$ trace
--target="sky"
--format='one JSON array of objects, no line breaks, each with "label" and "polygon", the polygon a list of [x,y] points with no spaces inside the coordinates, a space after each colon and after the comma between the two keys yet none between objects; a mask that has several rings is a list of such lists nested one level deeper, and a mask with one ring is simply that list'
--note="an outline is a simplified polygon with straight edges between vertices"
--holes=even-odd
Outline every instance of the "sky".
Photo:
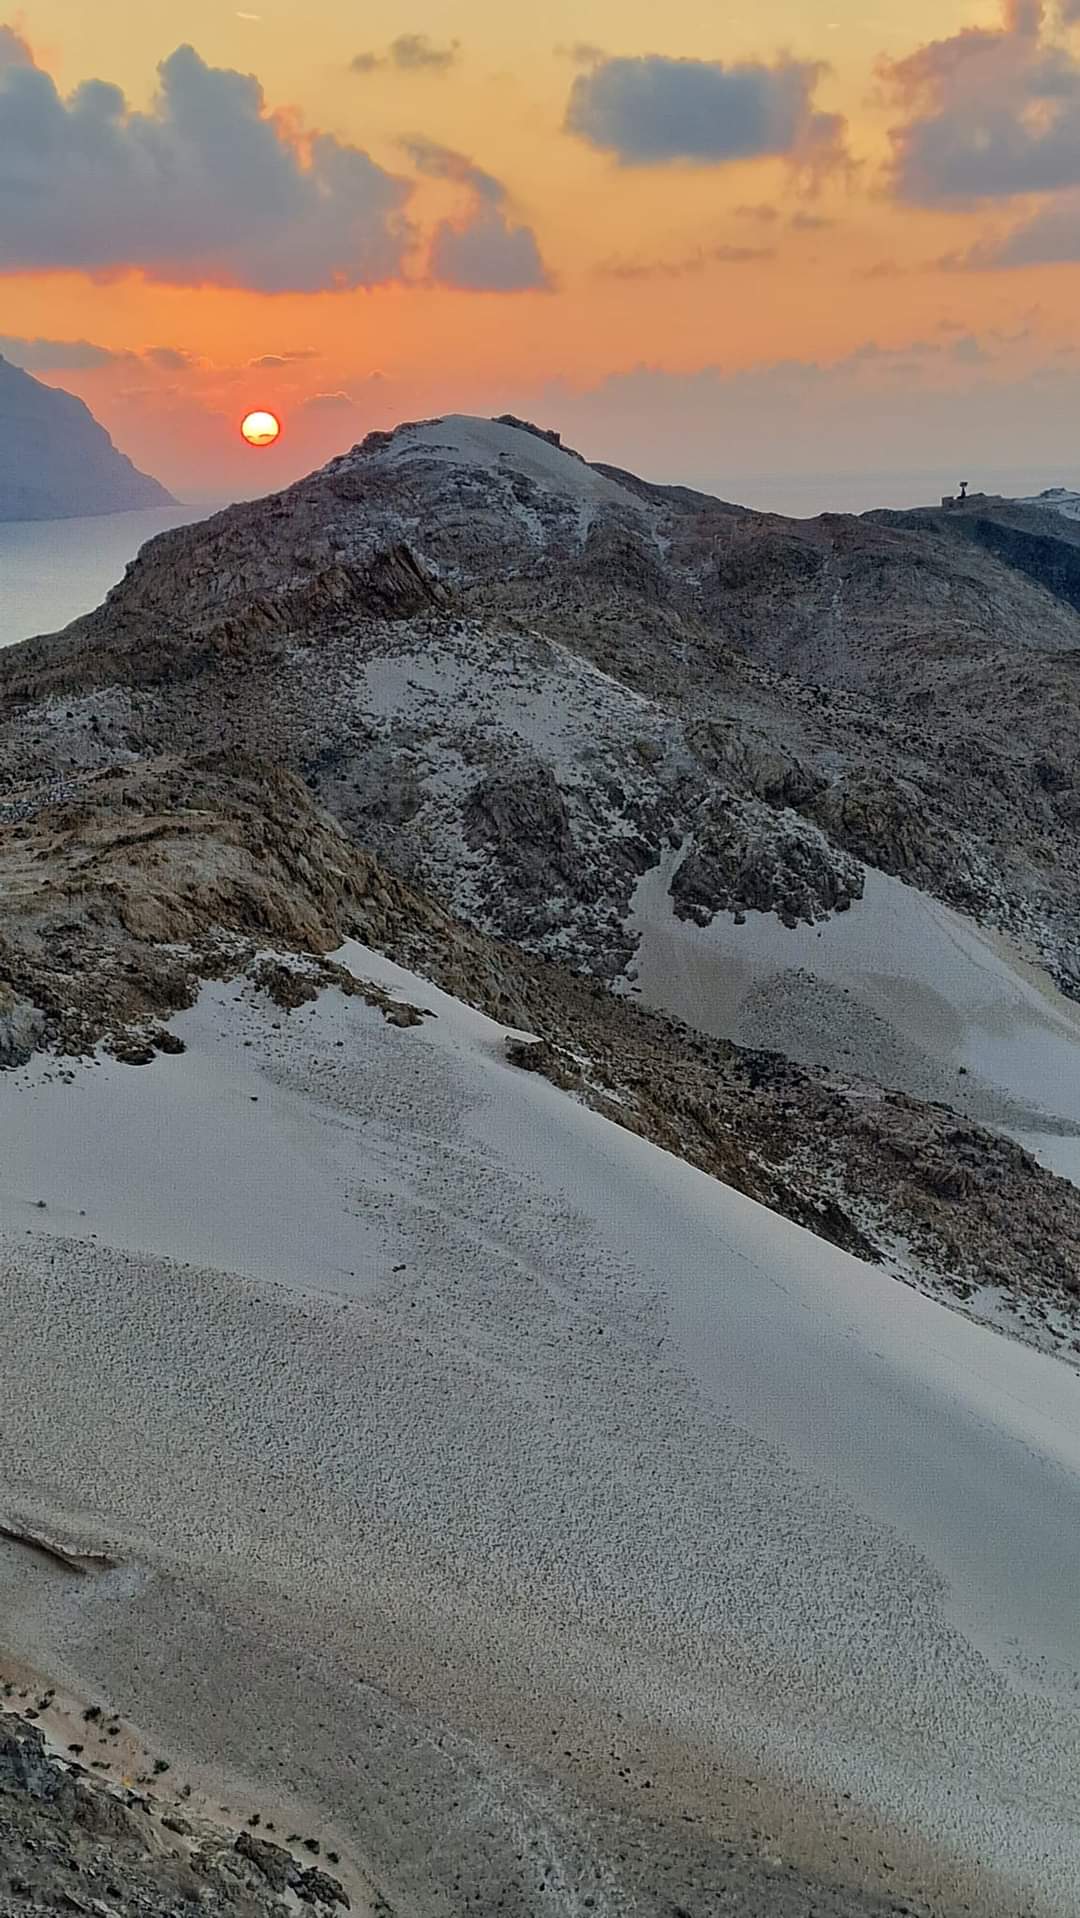
[{"label": "sky", "polygon": [[[754,501],[765,476],[844,476],[845,505],[864,482],[875,505],[896,473],[1039,475],[1045,484],[1080,480],[1080,0],[768,0],[725,11],[724,0],[555,0],[531,9],[495,0],[245,0],[31,0],[0,19],[0,354],[83,397],[130,456],[187,499],[261,492],[286,482],[378,428],[447,411],[515,412],[555,428],[588,455]],[[276,411],[284,432],[272,450],[247,449],[237,423],[254,406]]]}]

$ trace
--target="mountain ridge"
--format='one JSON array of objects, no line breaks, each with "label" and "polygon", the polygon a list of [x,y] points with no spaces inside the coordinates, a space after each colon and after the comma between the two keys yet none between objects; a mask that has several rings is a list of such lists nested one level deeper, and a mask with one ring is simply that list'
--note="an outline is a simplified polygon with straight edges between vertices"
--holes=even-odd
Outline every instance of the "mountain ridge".
[{"label": "mountain ridge", "polygon": [[138,470],[116,446],[81,398],[39,381],[0,355],[0,522],[86,517],[175,504],[171,494],[156,480]]},{"label": "mountain ridge", "polygon": [[[534,434],[500,423],[450,420],[378,433],[282,493],[153,540],[101,608],[59,635],[9,649],[0,663],[0,691],[15,699],[110,685],[158,687],[186,736],[201,732],[178,687],[181,679],[205,688],[234,661],[247,660],[260,725],[279,737],[283,722],[267,711],[275,674],[310,706],[323,703],[314,653],[348,674],[350,651],[395,653],[411,619],[421,653],[443,659],[442,674],[497,682],[512,657],[523,687],[542,652],[555,679],[567,671],[604,703],[622,708],[612,781],[637,787],[636,807],[686,833],[710,790],[732,794],[731,815],[748,844],[782,835],[780,900],[801,917],[806,909],[805,862],[840,873],[852,856],[904,877],[1032,947],[1067,992],[1080,983],[1080,869],[1074,832],[1080,813],[1080,620],[1070,603],[970,540],[953,518],[783,520],[638,480],[634,490]],[[331,806],[414,876],[445,886],[448,876],[420,859],[405,818],[390,838],[365,804],[338,791],[331,762],[349,764],[352,734],[340,709],[319,718],[320,747],[303,745],[304,721],[288,749]],[[399,715],[379,714],[380,752],[417,774],[415,727],[431,728],[398,691]],[[720,898],[738,848],[720,854],[708,818],[700,861],[716,874],[707,891]],[[641,722],[655,774],[631,750],[635,717]],[[455,837],[457,871],[473,865],[463,822]],[[596,837],[586,804],[553,797],[579,813],[583,839]],[[655,825],[645,831],[654,860],[665,834]],[[625,911],[626,884],[612,888],[611,910]],[[1038,735],[1038,753],[1027,751],[1025,728]],[[753,886],[736,904],[755,906]]]}]

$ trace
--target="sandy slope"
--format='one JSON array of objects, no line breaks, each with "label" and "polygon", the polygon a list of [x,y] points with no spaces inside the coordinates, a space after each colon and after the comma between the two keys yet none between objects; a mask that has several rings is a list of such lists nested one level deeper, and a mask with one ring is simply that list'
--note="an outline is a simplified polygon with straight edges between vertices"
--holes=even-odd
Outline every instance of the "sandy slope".
[{"label": "sandy slope", "polygon": [[[101,1688],[212,1783],[215,1768],[318,1810],[402,1910],[556,1912],[708,1910],[721,1872],[742,1873],[743,1912],[855,1909],[804,1896],[786,1868],[931,1896],[934,1910],[1061,1914],[1080,1900],[1080,1638],[1075,1605],[1080,1506],[1080,1379],[1068,1368],[986,1331],[848,1258],[504,1063],[503,1030],[371,953],[350,947],[349,962],[439,1015],[410,1031],[335,993],[287,1018],[227,987],[176,1022],[190,1049],[139,1071],[100,1066],[67,1085],[36,1067],[0,1081],[0,1291],[0,1509],[114,1550],[122,1565],[98,1580],[6,1583],[5,1636],[77,1688]],[[719,1862],[733,1834],[749,1849]]]},{"label": "sandy slope", "polygon": [[776,1048],[805,1063],[854,1072],[921,1097],[942,1099],[971,1116],[1013,1131],[1053,1168],[1080,1181],[1080,1141],[1070,1135],[1080,1123],[1080,1012],[1007,943],[918,890],[880,873],[867,870],[864,898],[824,924],[786,929],[773,914],[752,914],[739,926],[730,913],[719,913],[706,929],[674,916],[667,887],[678,853],[639,882],[632,920],[642,939],[629,977],[644,1003],[662,1007],[704,1030],[748,1044]]}]

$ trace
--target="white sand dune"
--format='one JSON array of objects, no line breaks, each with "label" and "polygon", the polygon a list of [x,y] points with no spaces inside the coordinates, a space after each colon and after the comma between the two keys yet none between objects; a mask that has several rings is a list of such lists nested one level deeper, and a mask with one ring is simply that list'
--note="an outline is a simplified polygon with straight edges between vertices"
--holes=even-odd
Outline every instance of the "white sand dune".
[{"label": "white sand dune", "polygon": [[[231,988],[215,988],[176,1023],[189,1050],[140,1070],[98,1066],[69,1086],[35,1068],[0,1080],[0,1293],[0,1507],[115,1550],[124,1569],[38,1604],[8,1589],[5,1633],[72,1683],[105,1688],[160,1737],[321,1808],[410,1909],[444,1911],[454,1872],[488,1910],[508,1870],[545,1872],[555,1912],[569,1912],[576,1857],[602,1858],[599,1913],[625,1912],[635,1891],[594,1805],[641,1809],[647,1769],[652,1813],[760,1833],[779,1856],[861,1881],[978,1898],[982,1914],[1060,1914],[1080,1907],[1080,1379],[1070,1368],[985,1330],[835,1250],[505,1063],[502,1029],[365,949],[346,948],[346,962],[439,1015],[409,1031],[334,993],[284,1019]],[[745,1818],[737,1780],[751,1776],[768,1792]],[[874,1840],[846,1852],[836,1836],[848,1817]]]},{"label": "white sand dune", "polygon": [[644,1003],[663,1008],[713,1034],[786,1052],[804,1063],[857,1073],[920,1096],[941,1099],[1018,1135],[1051,1168],[1080,1181],[1080,1010],[1004,940],[901,881],[868,869],[864,899],[820,925],[785,928],[774,914],[750,914],[741,926],[723,912],[706,928],[675,917],[667,887],[681,854],[677,852],[641,880],[634,899],[633,923],[642,936],[630,979]]}]

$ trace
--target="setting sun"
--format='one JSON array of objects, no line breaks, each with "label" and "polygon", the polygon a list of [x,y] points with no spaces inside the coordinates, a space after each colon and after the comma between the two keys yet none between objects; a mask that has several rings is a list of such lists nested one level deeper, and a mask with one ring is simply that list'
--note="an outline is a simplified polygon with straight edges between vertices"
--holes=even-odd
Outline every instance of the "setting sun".
[{"label": "setting sun", "polygon": [[257,410],[246,415],[241,424],[241,432],[245,440],[253,447],[261,448],[273,444],[279,437],[281,430],[280,422],[273,413],[263,410]]}]

